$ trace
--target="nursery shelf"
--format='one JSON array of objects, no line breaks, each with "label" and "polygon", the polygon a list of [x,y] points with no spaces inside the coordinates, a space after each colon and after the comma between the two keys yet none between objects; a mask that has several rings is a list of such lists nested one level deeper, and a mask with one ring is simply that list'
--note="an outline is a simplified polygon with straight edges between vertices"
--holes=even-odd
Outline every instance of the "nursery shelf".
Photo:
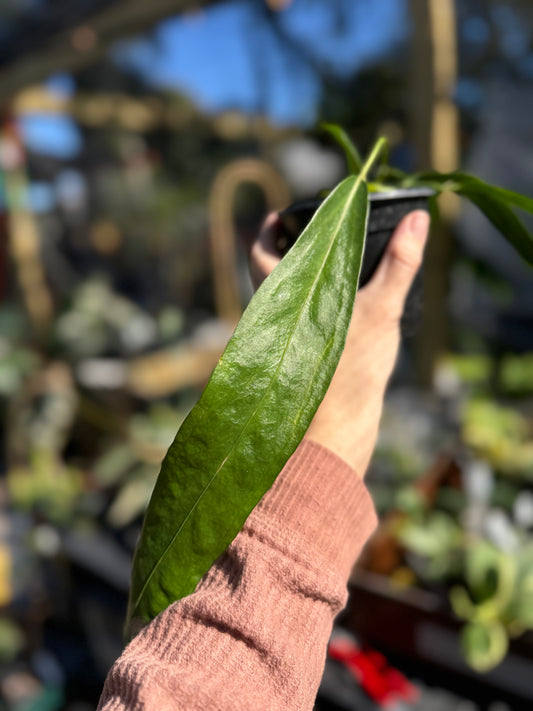
[{"label": "nursery shelf", "polygon": [[409,668],[411,673],[425,679],[432,678],[437,683],[476,701],[489,702],[497,700],[508,703],[513,710],[531,709],[533,701],[533,636],[530,632],[511,642],[510,649],[504,661],[490,672],[480,674],[468,666],[462,656],[459,636],[461,622],[452,616],[443,599],[436,593],[414,588],[406,589],[393,588],[385,576],[363,570],[356,570],[349,583],[350,598],[340,623],[362,639],[382,650],[387,656],[400,658]]}]

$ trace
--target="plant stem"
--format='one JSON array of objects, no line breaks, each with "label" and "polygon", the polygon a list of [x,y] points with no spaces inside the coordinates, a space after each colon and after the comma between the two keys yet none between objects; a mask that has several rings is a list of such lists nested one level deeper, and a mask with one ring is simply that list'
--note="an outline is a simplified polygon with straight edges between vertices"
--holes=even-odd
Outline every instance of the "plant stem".
[{"label": "plant stem", "polygon": [[368,174],[370,170],[374,164],[377,160],[381,152],[388,147],[388,143],[386,138],[380,137],[375,143],[373,148],[365,162],[363,166],[359,175],[360,179],[366,180]]}]

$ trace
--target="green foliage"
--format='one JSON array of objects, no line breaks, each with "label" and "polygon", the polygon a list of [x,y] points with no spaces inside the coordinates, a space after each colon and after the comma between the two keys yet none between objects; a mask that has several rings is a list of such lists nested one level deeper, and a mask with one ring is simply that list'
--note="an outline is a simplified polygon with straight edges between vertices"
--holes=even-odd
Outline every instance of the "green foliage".
[{"label": "green foliage", "polygon": [[488,461],[496,470],[502,474],[533,478],[533,446],[528,419],[514,408],[500,405],[486,398],[473,398],[465,404],[462,417],[462,436],[465,443],[475,451],[477,455]]},{"label": "green foliage", "polygon": [[[166,456],[148,508],[133,567],[127,625],[130,634],[177,599],[192,592],[202,576],[240,530],[250,512],[267,491],[304,434],[330,382],[344,344],[355,296],[368,215],[368,190],[387,190],[425,185],[439,193],[449,189],[467,197],[487,215],[527,261],[533,265],[533,239],[512,209],[519,208],[533,213],[533,200],[495,187],[463,173],[408,176],[386,165],[388,147],[385,138],[379,138],[364,164],[346,133],[338,126],[327,125],[323,128],[340,144],[346,154],[350,175],[330,193],[296,244],[258,291],[237,327],[204,392],[179,431]],[[434,557],[450,534],[449,521],[439,517],[420,536],[411,531],[411,546],[430,545]],[[375,172],[375,182],[367,184],[367,177],[381,155],[381,164]]]},{"label": "green foliage", "polygon": [[457,568],[457,555],[461,548],[463,537],[462,529],[453,517],[443,511],[431,511],[426,513],[421,513],[416,517],[404,519],[399,525],[396,532],[399,540],[408,551],[418,557],[418,567],[425,578],[432,580],[445,578]]},{"label": "green foliage", "polygon": [[500,663],[507,653],[510,638],[533,628],[533,616],[531,604],[533,589],[533,546],[529,544],[516,551],[503,551],[483,540],[472,542],[465,554],[464,586],[454,586],[450,592],[450,601],[457,616],[467,621],[461,633],[462,647],[468,663],[475,669],[481,672],[488,671]]},{"label": "green foliage", "polygon": [[113,487],[116,491],[104,518],[113,529],[122,528],[144,513],[154,487],[161,460],[174,438],[177,425],[186,417],[183,408],[175,408],[165,403],[155,403],[144,413],[138,413],[130,418],[128,425],[128,435],[125,441],[116,444],[102,453],[96,461],[92,469],[92,475],[101,487]]},{"label": "green foliage", "polygon": [[11,396],[19,390],[25,378],[37,369],[39,362],[38,355],[26,348],[13,347],[12,345],[5,344],[0,341],[0,398],[6,398]]},{"label": "green foliage", "polygon": [[484,394],[491,393],[495,386],[502,395],[514,397],[525,397],[533,393],[533,353],[515,354],[510,353],[496,359],[487,354],[477,353],[446,354],[440,361],[440,367],[461,386],[461,390],[469,390],[475,393]]},{"label": "green foliage", "polygon": [[267,278],[250,303],[200,399],[183,424],[165,458],[148,510],[134,561],[127,623],[130,633],[179,598],[192,592],[205,572],[230,543],[298,445],[326,391],[343,348],[353,306],[364,241],[368,208],[366,183],[359,178],[349,177],[329,195],[290,253]]},{"label": "green foliage", "polygon": [[414,486],[403,486],[396,492],[395,499],[395,509],[408,515],[414,519],[423,516],[426,506],[423,496]]},{"label": "green foliage", "polygon": [[0,617],[0,662],[5,663],[16,658],[24,647],[24,636],[22,631],[16,623],[5,617]]},{"label": "green foliage", "polygon": [[[381,192],[397,188],[426,187],[433,189],[437,195],[444,192],[454,192],[468,199],[477,206],[517,251],[527,263],[533,266],[533,236],[527,229],[515,212],[517,208],[533,215],[533,199],[512,191],[491,185],[475,176],[459,171],[443,174],[433,171],[409,175],[386,164],[388,152],[387,141],[383,138],[379,138],[374,147],[373,152],[378,151],[382,156],[382,162],[376,175],[377,187]],[[346,133],[337,127],[328,124],[325,129],[338,142],[345,152],[349,167],[358,163],[354,159],[358,154]]]},{"label": "green foliage", "polygon": [[478,207],[501,233],[515,248],[527,263],[533,266],[533,237],[515,213],[513,208],[518,208],[533,215],[533,199],[527,197],[512,191],[497,187],[489,184],[476,177],[459,171],[446,174],[441,174],[433,172],[419,174],[407,179],[404,183],[416,185],[425,185],[434,189],[438,192],[452,191],[465,197]]},{"label": "green foliage", "polygon": [[481,673],[489,671],[501,662],[507,653],[509,644],[505,629],[501,623],[497,622],[484,623],[470,622],[463,629],[461,633],[461,645],[465,658],[472,668]]},{"label": "green foliage", "polygon": [[470,387],[486,387],[489,381],[493,367],[493,363],[489,355],[481,354],[455,354],[448,354],[441,362],[441,366],[444,367],[454,374],[460,381],[462,385],[466,385]]},{"label": "green foliage", "polygon": [[334,124],[324,123],[320,127],[333,138],[342,148],[345,154],[346,159],[349,172],[353,174],[357,174],[362,170],[363,162],[360,154],[356,147],[347,134],[340,126]]},{"label": "green foliage", "polygon": [[82,475],[80,471],[74,468],[65,466],[54,453],[44,450],[32,451],[28,467],[11,467],[7,473],[7,482],[10,499],[14,506],[20,509],[34,512],[57,524],[63,524],[69,522],[72,518],[77,500],[82,491]]},{"label": "green foliage", "polygon": [[179,334],[181,313],[167,311],[159,324],[143,309],[115,291],[108,279],[98,276],[86,280],[73,292],[71,307],[59,317],[55,326],[55,337],[72,359],[79,359],[98,355],[104,352],[132,354],[142,350],[161,339],[160,330],[175,331],[175,335]]},{"label": "green foliage", "polygon": [[499,374],[499,385],[504,392],[513,395],[524,395],[533,393],[533,354],[529,353],[524,355],[508,355],[503,358]]}]

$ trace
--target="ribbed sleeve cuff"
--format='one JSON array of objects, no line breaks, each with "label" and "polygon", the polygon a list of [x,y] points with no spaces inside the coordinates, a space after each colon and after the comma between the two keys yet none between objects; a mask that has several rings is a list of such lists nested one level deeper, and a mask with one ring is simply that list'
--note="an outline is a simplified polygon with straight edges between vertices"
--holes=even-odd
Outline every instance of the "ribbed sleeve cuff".
[{"label": "ribbed sleeve cuff", "polygon": [[255,527],[255,522],[264,526],[265,519],[269,519],[271,532],[277,527],[287,536],[292,536],[292,544],[321,558],[321,563],[337,570],[347,578],[358,555],[377,524],[377,517],[371,497],[362,480],[350,466],[334,453],[313,441],[304,439],[287,463],[271,489],[266,494],[248,519],[247,527]]}]

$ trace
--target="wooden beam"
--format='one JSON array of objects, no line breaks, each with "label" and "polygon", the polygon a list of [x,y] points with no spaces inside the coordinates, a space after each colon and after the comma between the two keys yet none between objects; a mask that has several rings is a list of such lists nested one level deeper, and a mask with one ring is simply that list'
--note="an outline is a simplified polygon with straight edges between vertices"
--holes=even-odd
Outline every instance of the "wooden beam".
[{"label": "wooden beam", "polygon": [[47,90],[42,84],[28,86],[13,97],[10,107],[12,115],[16,117],[37,114],[65,114],[72,117],[80,125],[92,128],[120,127],[124,129],[144,133],[154,130],[166,129],[174,131],[187,129],[191,125],[200,123],[209,127],[215,134],[228,141],[237,140],[252,136],[264,142],[298,134],[298,128],[277,126],[263,115],[251,116],[230,109],[213,115],[203,113],[184,97],[176,93],[169,99],[165,95],[156,93],[133,96],[124,92],[79,92],[70,97],[61,97]]},{"label": "wooden beam", "polygon": [[3,174],[6,197],[6,217],[9,255],[13,264],[18,284],[28,313],[38,336],[44,336],[53,318],[54,309],[52,295],[48,286],[41,256],[42,252],[41,236],[35,217],[20,198],[27,193],[28,179],[24,149],[14,123],[8,119],[1,128],[0,137],[4,145],[4,150],[9,151],[10,157],[8,161],[4,160]]}]

